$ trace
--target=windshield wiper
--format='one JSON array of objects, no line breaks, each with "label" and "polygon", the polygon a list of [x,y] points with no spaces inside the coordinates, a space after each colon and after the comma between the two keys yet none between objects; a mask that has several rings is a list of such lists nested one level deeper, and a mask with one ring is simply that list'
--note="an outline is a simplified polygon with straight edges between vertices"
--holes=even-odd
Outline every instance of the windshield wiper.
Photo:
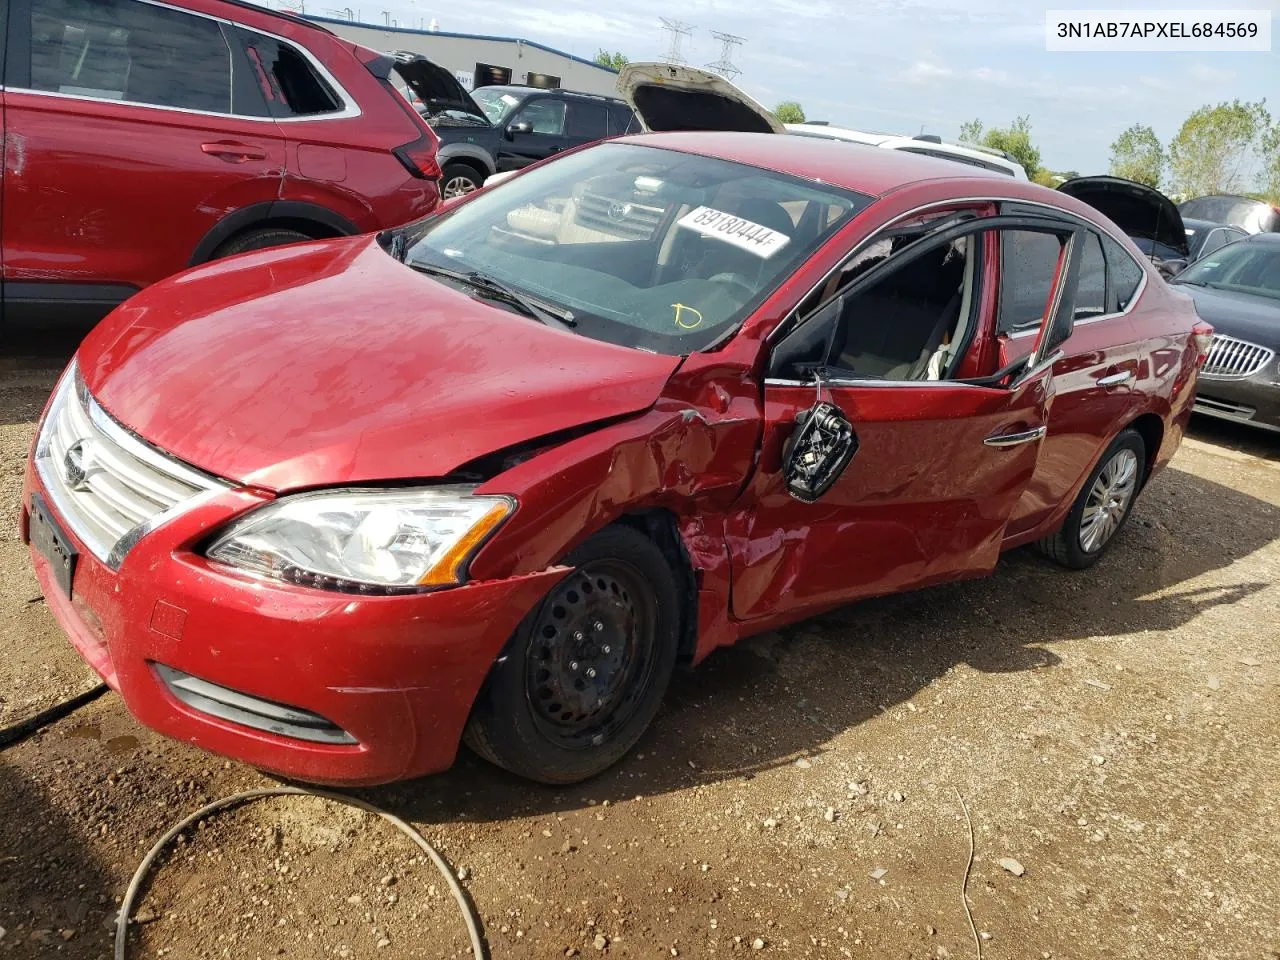
[{"label": "windshield wiper", "polygon": [[577,321],[572,311],[554,307],[518,290],[502,281],[479,271],[462,272],[423,263],[410,263],[411,268],[430,275],[440,277],[470,286],[493,298],[515,307],[526,315],[546,325],[559,326],[568,329],[577,326]]}]

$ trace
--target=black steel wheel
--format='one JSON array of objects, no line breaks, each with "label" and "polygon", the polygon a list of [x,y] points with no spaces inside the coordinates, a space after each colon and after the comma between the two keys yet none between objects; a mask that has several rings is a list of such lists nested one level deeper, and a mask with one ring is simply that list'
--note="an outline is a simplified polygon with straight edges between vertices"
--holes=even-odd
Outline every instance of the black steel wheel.
[{"label": "black steel wheel", "polygon": [[555,586],[516,632],[488,678],[474,708],[466,735],[468,746],[489,760],[524,777],[547,783],[572,783],[593,776],[619,760],[637,741],[657,711],[675,663],[681,615],[679,594],[670,564],[652,541],[631,527],[614,526],[593,537],[564,561],[575,570]]}]

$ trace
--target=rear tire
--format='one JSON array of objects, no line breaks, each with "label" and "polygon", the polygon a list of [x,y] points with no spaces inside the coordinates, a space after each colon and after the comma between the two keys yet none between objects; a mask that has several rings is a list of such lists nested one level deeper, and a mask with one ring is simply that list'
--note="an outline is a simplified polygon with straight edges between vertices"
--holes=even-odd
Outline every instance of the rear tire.
[{"label": "rear tire", "polygon": [[468,164],[460,162],[445,163],[442,170],[441,189],[441,197],[446,200],[469,194],[480,188],[484,184],[486,178],[483,172]]},{"label": "rear tire", "polygon": [[631,750],[658,711],[676,661],[682,604],[674,572],[659,548],[643,534],[626,526],[612,526],[593,536],[563,561],[575,570],[555,586],[517,629],[490,673],[472,711],[465,736],[467,745],[485,759],[517,775],[546,784],[574,784],[604,771]]},{"label": "rear tire", "polygon": [[1058,532],[1039,541],[1035,547],[1041,554],[1070,569],[1079,570],[1089,567],[1105,554],[1128,520],[1145,478],[1146,453],[1144,440],[1136,430],[1126,429],[1120,433],[1107,449],[1090,475]]},{"label": "rear tire", "polygon": [[315,239],[297,230],[280,227],[263,227],[249,230],[225,242],[216,249],[210,260],[215,260],[242,253],[308,241]]}]

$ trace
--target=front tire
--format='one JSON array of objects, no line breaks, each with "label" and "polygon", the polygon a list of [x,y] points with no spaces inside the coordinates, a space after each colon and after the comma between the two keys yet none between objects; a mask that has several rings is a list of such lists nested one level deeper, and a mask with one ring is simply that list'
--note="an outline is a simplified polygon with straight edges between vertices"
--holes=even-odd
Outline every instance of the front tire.
[{"label": "front tire", "polygon": [[448,199],[469,194],[480,188],[485,180],[484,174],[468,164],[457,162],[445,164],[442,170],[441,193],[442,199]]},{"label": "front tire", "polygon": [[590,538],[563,561],[575,570],[553,588],[516,631],[490,673],[472,711],[464,741],[479,755],[512,773],[546,784],[571,784],[595,776],[622,758],[637,742],[659,709],[676,661],[681,613],[680,595],[672,568],[654,542],[630,527],[612,526]]},{"label": "front tire", "polygon": [[1091,566],[1106,552],[1128,520],[1145,478],[1146,451],[1143,439],[1136,430],[1126,429],[1119,434],[1106,451],[1082,488],[1081,492],[1059,532],[1036,543],[1039,552],[1065,567],[1078,570]]}]

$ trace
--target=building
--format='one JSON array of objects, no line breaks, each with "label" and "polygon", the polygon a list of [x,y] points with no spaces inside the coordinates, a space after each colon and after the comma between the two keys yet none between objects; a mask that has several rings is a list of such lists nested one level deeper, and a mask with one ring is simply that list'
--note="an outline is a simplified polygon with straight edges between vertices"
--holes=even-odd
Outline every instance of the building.
[{"label": "building", "polygon": [[388,27],[308,15],[307,19],[313,20],[342,37],[372,49],[386,52],[402,50],[417,53],[454,72],[465,87],[501,83],[526,84],[543,87],[556,87],[604,95],[615,95],[616,71],[536,42],[522,39]]}]

